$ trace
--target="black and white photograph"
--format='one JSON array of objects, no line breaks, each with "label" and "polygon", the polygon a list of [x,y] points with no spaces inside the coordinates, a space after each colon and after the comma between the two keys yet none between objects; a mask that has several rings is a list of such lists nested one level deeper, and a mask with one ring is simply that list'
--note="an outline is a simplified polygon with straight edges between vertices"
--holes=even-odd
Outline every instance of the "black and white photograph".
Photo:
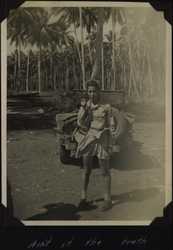
[{"label": "black and white photograph", "polygon": [[10,11],[8,16],[1,26],[1,45],[3,49],[1,66],[3,78],[1,89],[2,97],[2,157],[4,163],[2,171],[3,194],[2,199],[14,217],[21,221],[26,225],[148,225],[156,217],[162,217],[164,208],[171,200],[172,187],[171,172],[171,75],[171,29],[169,23],[165,20],[163,12],[156,10],[148,3],[73,2],[64,1],[47,2],[27,1],[19,7]]}]

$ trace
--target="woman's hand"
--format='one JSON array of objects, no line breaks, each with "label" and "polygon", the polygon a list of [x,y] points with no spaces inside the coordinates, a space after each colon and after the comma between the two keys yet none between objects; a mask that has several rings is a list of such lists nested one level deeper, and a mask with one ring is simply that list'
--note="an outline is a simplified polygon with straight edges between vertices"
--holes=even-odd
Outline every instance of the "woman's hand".
[{"label": "woman's hand", "polygon": [[91,100],[88,100],[87,104],[86,105],[87,109],[90,110],[91,110],[92,104]]},{"label": "woman's hand", "polygon": [[85,98],[82,98],[81,101],[81,106],[84,107],[86,106],[86,102],[87,103]]}]

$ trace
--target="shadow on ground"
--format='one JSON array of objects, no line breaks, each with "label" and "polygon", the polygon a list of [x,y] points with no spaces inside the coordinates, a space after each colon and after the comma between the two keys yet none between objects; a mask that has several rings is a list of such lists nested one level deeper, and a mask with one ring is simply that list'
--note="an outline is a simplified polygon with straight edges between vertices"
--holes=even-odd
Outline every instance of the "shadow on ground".
[{"label": "shadow on ground", "polygon": [[135,141],[133,141],[133,144],[129,147],[123,150],[119,153],[114,154],[110,161],[110,164],[111,168],[117,169],[120,170],[140,170],[155,168],[161,167],[157,160],[153,157],[143,154],[142,149],[142,143]]},{"label": "shadow on ground", "polygon": [[[158,188],[154,187],[150,188],[142,189],[137,189],[130,192],[124,193],[117,195],[112,195],[112,200],[115,202],[114,205],[115,206],[119,204],[120,204],[128,202],[140,202],[148,199],[153,198],[158,195],[159,195],[160,191]],[[95,202],[98,202],[103,201],[103,198],[99,198],[101,199],[96,199]]]},{"label": "shadow on ground", "polygon": [[[80,219],[80,215],[77,213],[80,211],[77,206],[76,206],[72,204],[59,203],[55,204],[49,204],[43,207],[43,211],[44,209],[47,210],[43,213],[38,214],[33,216],[29,218],[26,219],[29,220],[78,220]],[[97,206],[91,205],[84,210],[89,211],[97,208]]]},{"label": "shadow on ground", "polygon": [[59,203],[55,204],[49,204],[45,206],[44,207],[43,209],[47,210],[43,213],[37,214],[29,218],[26,219],[29,220],[79,220],[80,218],[81,217],[77,214],[78,210],[76,206],[72,204]]},{"label": "shadow on ground", "polygon": [[[56,203],[58,204],[50,204],[43,207],[47,211],[46,212],[38,214],[26,219],[27,220],[80,220],[80,215],[77,213],[81,211],[74,205],[72,204]],[[115,206],[119,204],[131,202],[139,202],[153,198],[158,195],[159,195],[160,192],[158,188],[154,187],[150,188],[142,189],[137,189],[130,192],[124,193],[117,195],[112,195],[112,199],[114,203],[113,206]],[[103,198],[98,199],[94,200],[94,202],[99,202],[103,201]],[[86,210],[92,210],[97,208],[96,204],[94,207],[94,205],[89,209]]]}]

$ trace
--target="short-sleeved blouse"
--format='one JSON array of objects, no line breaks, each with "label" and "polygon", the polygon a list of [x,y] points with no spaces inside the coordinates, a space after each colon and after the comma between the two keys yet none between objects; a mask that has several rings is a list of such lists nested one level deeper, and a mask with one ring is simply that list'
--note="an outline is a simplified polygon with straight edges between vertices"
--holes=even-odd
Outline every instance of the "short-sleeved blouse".
[{"label": "short-sleeved blouse", "polygon": [[109,127],[110,125],[111,108],[112,107],[108,104],[104,105],[92,105],[90,109],[88,110],[81,107],[78,114],[78,120],[77,122],[79,127],[83,128],[87,128],[87,122],[90,124],[87,132],[85,136],[80,140],[79,141],[77,151],[77,157],[84,155],[92,156],[96,156],[100,159],[104,159],[109,158],[110,154],[109,153],[109,149],[111,145],[110,139],[111,140]]}]

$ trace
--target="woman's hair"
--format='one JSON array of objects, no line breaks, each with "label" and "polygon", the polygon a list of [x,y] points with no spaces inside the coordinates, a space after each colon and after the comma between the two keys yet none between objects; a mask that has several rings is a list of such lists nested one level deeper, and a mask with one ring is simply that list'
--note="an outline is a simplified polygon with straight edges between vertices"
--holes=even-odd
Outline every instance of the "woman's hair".
[{"label": "woman's hair", "polygon": [[88,90],[89,87],[95,87],[97,91],[98,90],[99,92],[100,88],[99,83],[97,80],[90,80],[86,82],[86,89]]},{"label": "woman's hair", "polygon": [[88,99],[88,96],[86,92],[85,92],[80,95],[80,99]]}]

